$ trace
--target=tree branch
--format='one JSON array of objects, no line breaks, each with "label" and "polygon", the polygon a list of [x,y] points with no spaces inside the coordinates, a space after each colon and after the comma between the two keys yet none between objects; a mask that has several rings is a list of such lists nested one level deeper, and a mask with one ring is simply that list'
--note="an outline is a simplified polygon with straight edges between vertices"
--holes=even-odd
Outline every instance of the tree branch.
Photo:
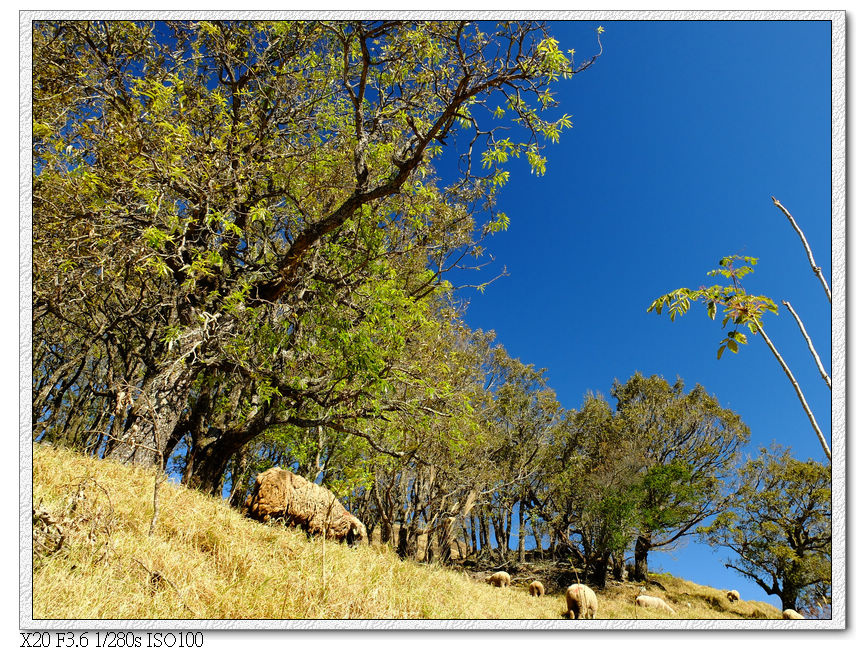
[{"label": "tree branch", "polygon": [[831,452],[827,443],[800,387],[793,374],[772,342],[759,323],[755,323],[757,330],[767,344],[784,371],[793,386],[796,393],[810,422],[816,433],[827,458],[831,463]]},{"label": "tree branch", "polygon": [[799,236],[803,244],[810,264],[813,271],[821,283],[823,287],[828,299],[831,305],[831,291],[822,273],[821,268],[817,266],[809,245],[803,233],[792,216],[780,202],[774,196],[772,198],[773,202],[785,215]]},{"label": "tree branch", "polygon": [[826,372],[808,334],[807,333],[804,325],[798,315],[792,307],[789,301],[782,301],[782,303],[790,312],[796,321],[814,359],[816,363],[821,376],[831,391],[831,379]]}]

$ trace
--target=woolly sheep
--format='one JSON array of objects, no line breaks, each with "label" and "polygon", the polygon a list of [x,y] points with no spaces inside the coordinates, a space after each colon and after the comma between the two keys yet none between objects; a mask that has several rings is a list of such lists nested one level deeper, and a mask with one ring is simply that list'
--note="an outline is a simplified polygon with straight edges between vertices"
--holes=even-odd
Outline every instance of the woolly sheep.
[{"label": "woolly sheep", "polygon": [[726,592],[726,596],[727,598],[731,603],[740,600],[740,596],[738,591],[736,590],[730,590]]},{"label": "woolly sheep", "polygon": [[641,594],[635,597],[636,605],[641,607],[659,609],[667,612],[671,614],[676,614],[675,610],[662,599],[663,598]]},{"label": "woolly sheep", "polygon": [[282,516],[286,524],[298,526],[309,535],[324,535],[328,539],[343,541],[351,545],[367,538],[366,528],[360,520],[350,514],[329,490],[322,486],[308,481],[302,477],[278,467],[274,467],[258,475],[252,492],[244,506],[245,514],[254,519],[265,522]]},{"label": "woolly sheep", "polygon": [[567,614],[570,619],[594,619],[596,613],[598,609],[598,600],[596,595],[591,588],[583,584],[572,584],[566,591],[566,596]]},{"label": "woolly sheep", "polygon": [[495,587],[506,587],[510,586],[511,581],[511,577],[507,572],[503,571],[499,571],[489,576],[485,581]]},{"label": "woolly sheep", "polygon": [[800,619],[804,619],[804,617],[796,611],[792,609],[785,609],[782,613],[782,618],[787,620]]},{"label": "woolly sheep", "polygon": [[540,581],[536,580],[529,584],[529,592],[530,596],[537,597],[543,596],[545,593],[545,589],[543,585]]}]

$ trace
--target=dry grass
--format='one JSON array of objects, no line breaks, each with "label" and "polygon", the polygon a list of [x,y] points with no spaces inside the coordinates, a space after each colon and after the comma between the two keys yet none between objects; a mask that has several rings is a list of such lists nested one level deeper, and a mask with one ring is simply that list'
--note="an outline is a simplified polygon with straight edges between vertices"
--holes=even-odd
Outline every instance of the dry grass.
[{"label": "dry grass", "polygon": [[[34,619],[191,619],[405,619],[560,618],[566,609],[561,593],[532,599],[523,585],[499,590],[451,569],[402,561],[386,548],[365,546],[354,548],[318,539],[309,540],[301,531],[265,525],[246,519],[220,500],[168,483],[161,484],[159,495],[159,515],[152,535],[148,535],[153,514],[153,472],[78,455],[69,451],[36,445],[34,449],[34,504],[43,514],[35,528],[50,550],[34,556],[33,593]],[[781,618],[778,610],[764,603],[744,602],[729,604],[721,591],[667,576],[653,576],[667,591],[651,586],[649,594],[662,595],[678,612],[676,617],[643,610],[635,613],[633,605],[634,584],[614,585],[600,594],[599,618]],[[63,537],[59,550],[52,553],[59,535]]]}]

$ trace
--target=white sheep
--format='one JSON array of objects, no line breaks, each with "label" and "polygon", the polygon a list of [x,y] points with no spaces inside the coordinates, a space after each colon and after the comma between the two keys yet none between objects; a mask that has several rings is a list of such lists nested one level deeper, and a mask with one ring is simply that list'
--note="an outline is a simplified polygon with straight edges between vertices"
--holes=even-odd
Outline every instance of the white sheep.
[{"label": "white sheep", "polygon": [[566,591],[566,598],[567,614],[570,619],[594,619],[598,608],[598,600],[596,595],[592,589],[583,584],[572,584]]},{"label": "white sheep", "polygon": [[796,611],[792,609],[785,609],[782,613],[782,618],[787,620],[791,620],[800,619],[804,620],[805,617]]},{"label": "white sheep", "polygon": [[635,604],[640,607],[658,609],[671,614],[676,614],[675,610],[660,597],[644,595],[645,594],[640,594],[635,597]]},{"label": "white sheep", "polygon": [[486,582],[496,587],[506,587],[510,586],[511,581],[511,577],[506,571],[500,571],[493,574],[486,579]]},{"label": "white sheep", "polygon": [[537,597],[543,596],[545,593],[545,589],[543,585],[540,581],[535,580],[528,586],[530,596]]},{"label": "white sheep", "polygon": [[326,538],[344,541],[351,545],[367,538],[366,528],[360,520],[350,514],[327,488],[311,482],[291,472],[274,467],[258,475],[251,495],[247,498],[244,508],[246,516],[266,522],[283,516],[286,524],[299,526],[310,535],[324,534]]},{"label": "white sheep", "polygon": [[726,595],[727,599],[732,603],[736,601],[740,600],[740,596],[738,590],[727,590]]}]

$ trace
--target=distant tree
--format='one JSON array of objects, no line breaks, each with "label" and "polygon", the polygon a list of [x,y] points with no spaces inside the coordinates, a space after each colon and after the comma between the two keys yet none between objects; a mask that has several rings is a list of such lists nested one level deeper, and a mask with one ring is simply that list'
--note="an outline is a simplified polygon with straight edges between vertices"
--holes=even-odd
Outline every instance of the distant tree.
[{"label": "distant tree", "polygon": [[684,390],[684,382],[679,378],[672,386],[661,376],[645,377],[636,372],[625,384],[614,383],[612,395],[616,400],[616,422],[628,438],[637,441],[641,462],[639,468],[638,532],[634,548],[635,579],[648,579],[648,554],[650,550],[666,547],[687,536],[693,535],[698,524],[725,507],[724,481],[732,472],[740,448],[750,438],[750,431],[735,412],[721,407],[716,397],[709,395],[699,383],[688,394]]},{"label": "distant tree", "polygon": [[801,609],[813,605],[822,607],[831,600],[831,473],[830,466],[811,460],[804,462],[791,457],[790,450],[777,448],[761,449],[761,456],[744,464],[739,473],[739,484],[732,506],[717,516],[711,524],[699,530],[707,542],[733,551],[738,557],[724,564],[757,584],[768,594],[779,596],[783,608]]},{"label": "distant tree", "polygon": [[[709,317],[714,321],[719,306],[724,313],[722,327],[732,321],[733,327],[721,341],[717,354],[719,360],[726,349],[737,354],[739,344],[747,344],[747,336],[738,326],[745,326],[752,332],[761,336],[791,383],[827,458],[831,461],[831,450],[792,371],[773,342],[764,329],[762,318],[765,312],[778,313],[777,305],[769,297],[747,293],[742,283],[742,278],[753,270],[758,258],[734,255],[721,258],[719,268],[708,272],[710,276],[722,276],[731,280],[728,286],[716,285],[697,289],[681,288],[657,298],[647,309],[660,315],[665,306],[672,321],[689,311],[691,301],[700,301],[706,305]],[[772,196],[772,201],[786,217],[801,239],[811,268],[821,285],[831,306],[831,291],[822,273],[821,268],[817,266],[807,240],[793,217],[776,198]],[[795,320],[815,362],[820,375],[831,391],[831,379],[823,367],[821,360],[803,323],[789,301],[782,301]]]},{"label": "distant tree", "polygon": [[642,463],[641,449],[635,438],[618,425],[608,402],[600,394],[586,394],[580,410],[568,410],[552,430],[550,439],[544,450],[542,476],[538,485],[533,487],[533,509],[544,522],[550,536],[552,549],[557,556],[576,560],[576,565],[583,569],[585,579],[601,586],[605,583],[609,559],[618,557],[632,540],[638,523],[637,510],[639,495],[635,489],[639,482],[639,469]]}]

